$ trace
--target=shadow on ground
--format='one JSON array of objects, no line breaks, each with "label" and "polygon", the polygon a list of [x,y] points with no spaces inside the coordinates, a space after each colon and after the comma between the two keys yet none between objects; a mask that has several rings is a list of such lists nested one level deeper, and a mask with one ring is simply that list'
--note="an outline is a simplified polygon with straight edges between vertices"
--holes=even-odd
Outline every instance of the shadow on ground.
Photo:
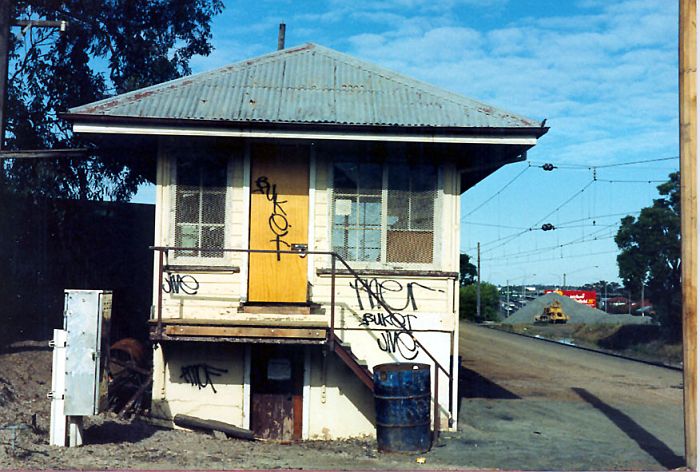
[{"label": "shadow on ground", "polygon": [[0,347],[0,354],[11,354],[25,352],[34,352],[51,351],[53,348],[48,345],[48,340],[43,342],[40,344],[29,344],[9,345],[4,347]]},{"label": "shadow on ground", "polygon": [[617,409],[607,404],[584,388],[579,388],[575,387],[571,389],[585,401],[602,413],[630,438],[636,442],[642,450],[646,452],[659,462],[662,466],[668,469],[673,469],[681,467],[685,465],[685,459],[677,455],[667,445],[641,426],[629,416]]},{"label": "shadow on ground", "polygon": [[463,366],[459,367],[459,394],[460,398],[473,398],[496,399],[519,399],[520,397],[490,380],[482,376],[478,373]]},{"label": "shadow on ground", "polygon": [[87,428],[84,437],[86,439],[85,444],[103,444],[126,443],[135,443],[150,437],[156,432],[159,428],[137,421],[130,423],[119,423],[111,421],[106,421],[99,425],[94,425]]}]

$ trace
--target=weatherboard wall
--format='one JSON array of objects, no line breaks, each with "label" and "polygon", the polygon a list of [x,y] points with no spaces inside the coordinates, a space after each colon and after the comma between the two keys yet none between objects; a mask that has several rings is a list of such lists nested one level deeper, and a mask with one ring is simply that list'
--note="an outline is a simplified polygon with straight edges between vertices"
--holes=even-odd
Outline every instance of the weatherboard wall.
[{"label": "weatherboard wall", "polygon": [[[361,276],[375,287],[384,285],[383,299],[394,309],[395,318],[390,317],[363,291],[357,288],[351,276],[344,274],[336,276],[336,333],[369,368],[381,363],[410,361],[429,363],[434,376],[435,368],[429,357],[412,342],[408,330],[448,369],[456,343],[458,320],[457,288],[459,224],[459,175],[450,161],[441,163],[436,213],[436,261],[431,270],[417,270],[407,266],[389,265],[381,272],[363,271]],[[178,413],[217,419],[225,418],[235,425],[248,428],[245,370],[247,362],[243,350],[226,348],[215,354],[196,343],[184,343],[172,348],[176,343],[161,343],[166,349],[156,350],[154,357],[154,412],[167,419]],[[163,293],[162,319],[239,321],[248,320],[293,323],[322,319],[329,323],[331,291],[330,257],[308,256],[311,301],[322,305],[323,315],[256,315],[239,312],[239,306],[245,299],[247,284],[246,255],[234,252],[222,261],[206,262],[211,267],[191,272],[177,268],[194,266],[198,261],[176,260],[171,256],[166,262],[171,269],[162,281],[154,280],[154,306],[158,304],[157,291],[168,284],[166,278],[171,275],[193,275],[197,281],[197,293]],[[371,393],[343,363],[330,354],[324,368],[321,355],[315,355],[308,360],[309,383],[305,390],[305,438],[340,438],[374,433]],[[230,186],[226,206],[226,247],[247,248],[250,167],[248,145],[238,142],[231,146],[228,169]],[[319,251],[331,251],[330,228],[332,192],[330,171],[332,155],[311,151],[310,248]],[[173,161],[168,151],[178,146],[178,139],[163,139],[158,167],[156,244],[174,246],[173,222],[175,205]],[[180,378],[182,368],[197,360],[228,371],[216,380],[224,381],[221,391],[189,385]],[[450,403],[456,416],[457,377],[450,383],[445,374],[440,374],[441,425],[447,430]]]}]

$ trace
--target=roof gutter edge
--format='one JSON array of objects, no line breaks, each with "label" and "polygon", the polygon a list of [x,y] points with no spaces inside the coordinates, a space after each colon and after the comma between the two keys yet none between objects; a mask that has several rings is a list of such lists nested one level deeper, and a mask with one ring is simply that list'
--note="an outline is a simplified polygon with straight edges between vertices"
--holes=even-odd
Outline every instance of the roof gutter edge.
[{"label": "roof gutter edge", "polygon": [[[313,131],[325,132],[360,133],[398,133],[404,135],[430,135],[451,136],[455,137],[475,135],[488,136],[515,136],[539,138],[548,132],[549,127],[448,127],[426,126],[359,125],[317,122],[299,123],[286,122],[282,123],[276,123],[253,121],[190,120],[185,119],[119,116],[90,115],[67,113],[60,113],[60,117],[77,124],[83,124],[93,126],[102,126],[106,128],[127,126],[142,129],[166,129],[170,127],[211,129],[248,131],[301,132],[307,133]],[[110,133],[105,129],[104,133]]]}]

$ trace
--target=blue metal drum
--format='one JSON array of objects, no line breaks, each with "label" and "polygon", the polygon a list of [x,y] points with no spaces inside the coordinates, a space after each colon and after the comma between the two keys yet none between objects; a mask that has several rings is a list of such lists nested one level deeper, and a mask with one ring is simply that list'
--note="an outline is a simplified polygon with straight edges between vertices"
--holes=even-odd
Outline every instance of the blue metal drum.
[{"label": "blue metal drum", "polygon": [[426,364],[414,363],[390,363],[374,366],[374,382],[377,438],[379,452],[425,452],[429,450],[431,445],[430,424],[430,405],[431,401],[430,378],[430,366]]}]

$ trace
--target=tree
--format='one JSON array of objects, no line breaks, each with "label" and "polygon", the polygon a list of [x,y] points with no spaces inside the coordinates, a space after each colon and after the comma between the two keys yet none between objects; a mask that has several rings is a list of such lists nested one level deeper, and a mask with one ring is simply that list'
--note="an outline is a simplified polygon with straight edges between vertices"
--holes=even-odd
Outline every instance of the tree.
[{"label": "tree", "polygon": [[101,199],[107,196],[117,200],[127,200],[148,177],[143,157],[121,152],[110,155],[98,155],[93,142],[72,134],[69,124],[58,115],[69,108],[190,74],[189,60],[196,55],[207,55],[212,51],[210,27],[211,19],[223,10],[223,0],[99,0],[91,1],[69,0],[17,0],[14,6],[13,18],[38,18],[69,21],[69,28],[63,33],[48,29],[31,29],[22,37],[12,36],[11,43],[6,145],[7,149],[24,149],[89,147],[93,150],[86,159],[14,160],[0,170],[0,185],[15,192],[83,199]]},{"label": "tree", "polygon": [[681,332],[681,255],[680,232],[680,174],[676,172],[669,175],[669,181],[657,187],[662,198],[654,200],[652,206],[643,208],[638,217],[628,216],[623,218],[615,240],[621,251],[617,258],[620,276],[628,289],[637,295],[641,290],[642,282],[645,287],[645,295],[653,304],[667,334],[677,338]]},{"label": "tree", "polygon": [[608,297],[611,294],[617,293],[621,291],[622,287],[619,283],[615,282],[610,282],[603,280],[592,283],[588,283],[580,287],[584,290],[593,290],[597,292],[602,298],[607,291]]},{"label": "tree", "polygon": [[470,262],[470,256],[466,254],[461,253],[459,260],[459,280],[460,286],[464,286],[475,283],[475,279],[477,275],[477,269],[475,265]]},{"label": "tree", "polygon": [[[485,282],[481,282],[481,315],[483,320],[496,321],[499,319],[498,313],[499,303],[499,294],[498,289],[495,285]],[[467,319],[474,321],[476,318],[476,284],[471,284],[460,288],[460,318]]]}]

